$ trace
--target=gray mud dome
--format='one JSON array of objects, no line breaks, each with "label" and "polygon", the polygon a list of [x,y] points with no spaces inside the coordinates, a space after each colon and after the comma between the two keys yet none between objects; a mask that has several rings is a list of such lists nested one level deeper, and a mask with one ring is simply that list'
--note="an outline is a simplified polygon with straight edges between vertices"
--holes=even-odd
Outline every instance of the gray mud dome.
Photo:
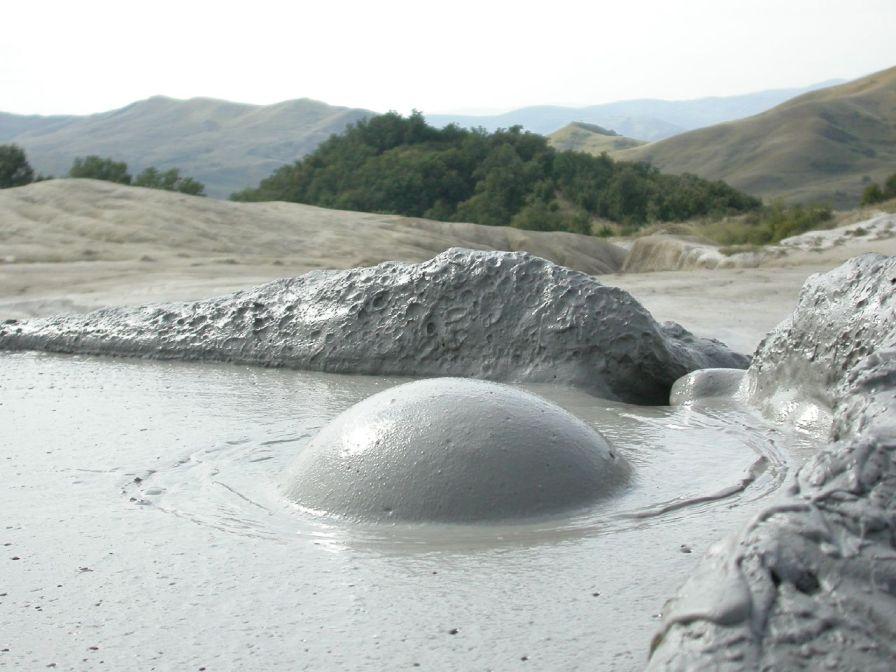
[{"label": "gray mud dome", "polygon": [[567,411],[535,395],[498,383],[452,378],[438,378],[407,383],[366,398],[335,418],[300,452],[284,481],[286,497],[309,510],[359,520],[467,522],[515,519],[548,515],[583,506],[610,495],[627,481],[628,469],[603,436]]},{"label": "gray mud dome", "polygon": [[638,403],[665,403],[673,381],[692,370],[710,367],[744,368],[749,362],[717,341],[697,338],[674,323],[659,324],[628,292],[600,284],[595,279],[525,253],[478,252],[454,248],[424,263],[412,265],[390,262],[373,267],[340,271],[317,271],[220,298],[191,303],[102,310],[85,315],[64,316],[0,325],[0,349],[239,362],[334,372],[431,376],[447,375],[499,380],[573,384],[608,398]]},{"label": "gray mud dome", "polygon": [[896,662],[896,344],[896,259],[867,254],[806,282],[796,312],[763,341],[738,393],[774,417],[812,428],[829,427],[829,444],[798,471],[785,496],[757,516],[746,529],[712,549],[697,572],[665,610],[663,629],[656,639],[649,670],[835,669],[840,670],[893,670]]}]

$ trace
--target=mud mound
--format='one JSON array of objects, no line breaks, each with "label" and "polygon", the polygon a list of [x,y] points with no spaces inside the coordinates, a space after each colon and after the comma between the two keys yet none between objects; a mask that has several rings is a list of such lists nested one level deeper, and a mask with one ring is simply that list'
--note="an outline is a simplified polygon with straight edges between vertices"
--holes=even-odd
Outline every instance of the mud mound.
[{"label": "mud mound", "polygon": [[714,340],[696,338],[675,323],[658,324],[628,292],[602,285],[591,277],[524,253],[477,252],[454,248],[422,264],[385,263],[376,267],[343,271],[317,271],[227,296],[199,302],[101,310],[85,315],[62,316],[0,326],[0,348],[182,359],[207,359],[340,372],[433,376],[448,375],[497,380],[556,382],[580,386],[601,396],[634,402],[665,403],[673,381],[694,369],[710,367],[745,367],[748,361]]},{"label": "mud mound", "polygon": [[830,418],[827,446],[798,471],[786,495],[735,536],[717,545],[666,611],[649,670],[838,669],[891,670],[896,654],[896,416],[896,258],[867,254],[806,282],[797,310],[762,342],[738,394],[777,418],[819,429]]},{"label": "mud mound", "polygon": [[538,517],[583,507],[618,490],[628,479],[628,468],[602,435],[563,409],[535,395],[498,383],[454,378],[438,378],[407,383],[366,398],[335,418],[300,452],[284,481],[286,495],[307,510],[363,521],[477,522]]}]

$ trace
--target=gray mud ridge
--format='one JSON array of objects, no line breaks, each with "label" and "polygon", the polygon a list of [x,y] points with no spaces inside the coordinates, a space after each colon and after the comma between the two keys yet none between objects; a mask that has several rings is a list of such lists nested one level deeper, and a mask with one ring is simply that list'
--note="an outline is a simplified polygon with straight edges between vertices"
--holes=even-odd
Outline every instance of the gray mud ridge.
[{"label": "gray mud ridge", "polygon": [[[896,365],[896,258],[865,254],[826,274],[811,277],[803,288],[796,312],[763,340],[737,394],[774,417],[819,428],[828,419],[828,440],[819,439],[821,451],[798,471],[784,495],[736,535],[716,545],[665,611],[663,628],[655,640],[649,670],[798,670],[896,670]],[[728,384],[715,372],[705,372],[716,382],[683,384],[675,388],[717,390]]]},{"label": "gray mud ridge", "polygon": [[525,253],[483,252],[453,248],[420,265],[389,262],[374,267],[337,271],[315,271],[223,297],[191,303],[100,310],[89,314],[64,316],[0,325],[0,349],[239,362],[334,372],[427,376],[460,376],[502,381],[557,382],[579,386],[601,396],[636,403],[665,403],[674,380],[689,372],[706,367],[744,368],[749,361],[715,340],[697,338],[675,323],[659,324],[628,292],[600,284],[594,278]]}]

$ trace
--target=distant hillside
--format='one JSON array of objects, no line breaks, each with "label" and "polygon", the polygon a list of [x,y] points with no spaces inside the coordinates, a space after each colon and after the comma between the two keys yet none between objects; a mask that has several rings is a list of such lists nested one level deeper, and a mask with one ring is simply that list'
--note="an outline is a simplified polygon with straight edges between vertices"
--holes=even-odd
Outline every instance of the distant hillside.
[{"label": "distant hillside", "polygon": [[754,117],[698,130],[648,145],[615,153],[618,159],[648,161],[664,172],[691,173],[710,179],[721,180],[756,196],[784,198],[795,201],[825,201],[837,207],[855,206],[864,187],[871,180],[879,181],[896,170],[896,71],[895,67],[845,84],[806,94]]},{"label": "distant hillside", "polygon": [[548,143],[558,151],[579,151],[589,153],[597,156],[604,152],[610,152],[632,148],[644,145],[642,141],[626,137],[597,125],[580,122],[574,122],[548,136]]},{"label": "distant hillside", "polygon": [[[608,105],[580,108],[545,106],[529,107],[493,116],[426,115],[427,122],[439,127],[454,123],[464,128],[484,128],[489,132],[518,125],[525,130],[547,136],[567,125],[576,121],[595,124],[614,130],[624,136],[636,138],[645,141],[651,141],[673,136],[689,129],[649,114],[631,114],[624,111],[616,111],[616,107],[626,103],[613,103]],[[660,103],[666,101],[653,101]]]},{"label": "distant hillside", "polygon": [[513,128],[492,133],[449,126],[439,130],[427,124],[419,111],[406,118],[392,112],[363,120],[344,133],[330,138],[304,159],[278,169],[257,188],[241,191],[233,198],[248,201],[291,201],[333,208],[424,217],[433,219],[540,230],[561,230],[583,233],[592,232],[598,220],[610,220],[631,228],[652,220],[679,221],[702,215],[744,212],[759,208],[761,202],[719,181],[710,182],[694,176],[665,175],[644,163],[616,162],[607,155],[593,156],[583,153],[554,151],[543,136]]},{"label": "distant hillside", "polygon": [[179,100],[163,97],[153,97],[113,111],[86,116],[61,116],[47,117],[0,114],[0,142],[14,142],[24,148],[33,167],[41,173],[65,176],[76,156],[96,154],[126,161],[133,174],[151,165],[161,169],[174,167],[204,183],[210,196],[225,197],[231,193],[257,183],[276,169],[305,155],[332,134],[343,131],[347,125],[372,114],[365,110],[336,107],[308,99],[301,99],[265,106],[248,105],[204,98]]},{"label": "distant hillside", "polygon": [[537,106],[521,108],[504,114],[484,116],[458,115],[427,115],[427,121],[437,127],[453,123],[470,128],[480,126],[490,131],[519,124],[526,130],[545,135],[549,135],[573,122],[593,123],[615,131],[624,136],[644,141],[656,141],[687,131],[760,113],[798,95],[842,82],[842,80],[833,80],[806,87],[771,90],[726,97],[712,97],[681,101],[650,99],[623,101],[578,108],[554,106]]}]

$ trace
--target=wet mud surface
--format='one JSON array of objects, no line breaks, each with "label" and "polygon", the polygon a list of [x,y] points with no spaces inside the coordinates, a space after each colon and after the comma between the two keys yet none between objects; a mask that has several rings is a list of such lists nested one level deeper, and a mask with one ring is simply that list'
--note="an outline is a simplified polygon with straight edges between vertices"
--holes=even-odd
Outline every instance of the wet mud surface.
[{"label": "wet mud surface", "polygon": [[[733,672],[744,669],[816,670],[825,669],[890,672],[896,664],[896,398],[896,258],[870,254],[852,259],[828,273],[813,276],[804,284],[796,311],[764,338],[734,394],[779,424],[805,428],[824,438],[818,450],[790,479],[780,498],[762,510],[750,523],[712,547],[698,569],[664,610],[664,621],[655,641],[649,670],[680,671],[709,668]],[[673,396],[686,403],[688,397],[731,390],[732,372],[698,371],[676,384]]]},{"label": "wet mud surface", "polygon": [[703,552],[778,496],[789,473],[819,446],[814,435],[772,427],[755,412],[724,398],[682,407],[638,406],[604,400],[570,388],[534,383],[523,388],[559,405],[604,434],[632,468],[631,484],[617,495],[567,515],[510,524],[358,524],[301,510],[283,496],[279,478],[322,426],[356,402],[409,378],[326,374],[228,365],[121,360],[26,353],[0,353],[0,441],[2,445],[0,622],[0,667],[78,669],[139,667],[143,669],[426,669],[515,670],[528,663],[536,669],[643,670],[663,602],[693,573]]}]

